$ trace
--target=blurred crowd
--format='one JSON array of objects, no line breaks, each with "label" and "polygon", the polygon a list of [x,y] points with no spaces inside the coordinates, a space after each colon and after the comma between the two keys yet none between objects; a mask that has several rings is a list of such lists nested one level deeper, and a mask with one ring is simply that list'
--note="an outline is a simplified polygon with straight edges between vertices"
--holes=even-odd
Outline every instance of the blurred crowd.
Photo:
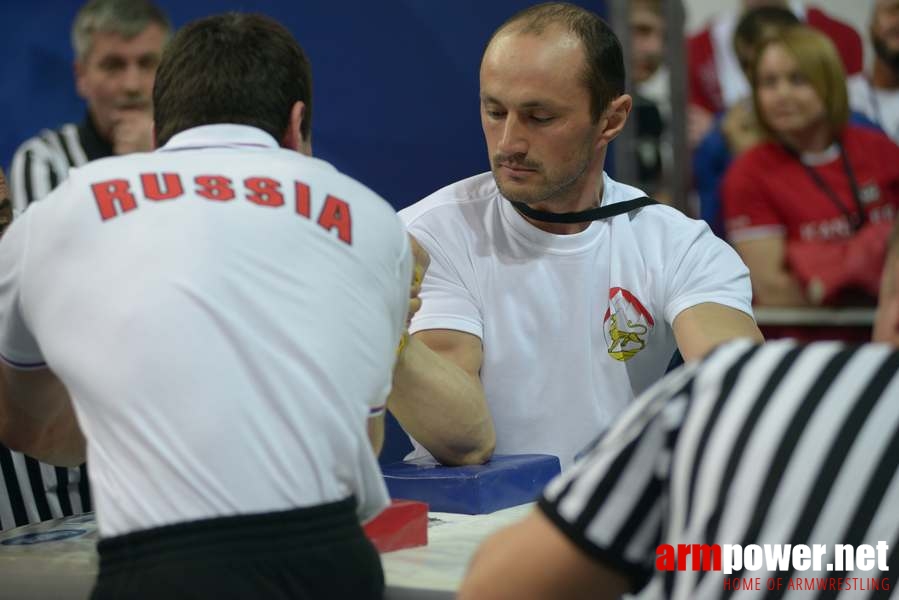
[{"label": "blurred crowd", "polygon": [[[887,233],[899,200],[899,32],[899,0],[874,0],[870,5],[869,30],[861,32],[810,3],[782,0],[742,0],[737,9],[721,11],[686,41],[687,69],[686,144],[691,155],[692,210],[735,247],[751,271],[755,304],[775,306],[872,305],[876,299]],[[666,185],[672,166],[671,111],[671,73],[666,61],[666,6],[661,0],[636,0],[629,3],[631,71],[640,140],[652,140],[654,144],[638,143],[638,182],[663,201],[671,196]],[[865,67],[863,38],[871,45],[873,58]]]}]

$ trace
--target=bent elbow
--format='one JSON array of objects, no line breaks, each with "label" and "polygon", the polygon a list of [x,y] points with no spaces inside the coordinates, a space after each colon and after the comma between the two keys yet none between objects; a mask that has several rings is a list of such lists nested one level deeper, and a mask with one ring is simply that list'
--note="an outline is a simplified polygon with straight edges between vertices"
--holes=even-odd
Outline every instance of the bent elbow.
[{"label": "bent elbow", "polygon": [[495,448],[495,437],[491,438],[476,446],[464,449],[453,449],[435,456],[440,463],[445,466],[472,466],[481,465],[489,461],[493,455]]},{"label": "bent elbow", "polygon": [[40,432],[37,432],[30,428],[22,426],[17,426],[7,421],[0,426],[0,442],[10,450],[31,455],[41,436]]},{"label": "bent elbow", "polygon": [[462,456],[461,459],[460,464],[465,465],[482,465],[489,461],[493,456],[495,448],[495,443],[490,444],[476,449]]}]

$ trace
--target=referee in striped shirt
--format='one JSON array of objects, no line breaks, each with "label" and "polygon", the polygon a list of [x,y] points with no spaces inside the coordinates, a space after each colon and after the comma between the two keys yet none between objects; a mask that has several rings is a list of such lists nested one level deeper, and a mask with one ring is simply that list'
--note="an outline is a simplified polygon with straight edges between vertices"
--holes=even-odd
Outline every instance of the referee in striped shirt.
[{"label": "referee in striped shirt", "polygon": [[44,197],[66,178],[69,169],[106,156],[152,150],[152,89],[155,73],[164,45],[171,33],[171,25],[166,15],[148,0],[90,0],[80,10],[72,26],[72,43],[75,57],[74,70],[77,92],[87,103],[87,115],[81,124],[69,123],[55,130],[46,129],[23,143],[15,153],[10,171],[14,212],[19,215],[31,203]]},{"label": "referee in striped shirt", "polygon": [[[80,9],[72,27],[72,43],[75,56],[75,79],[78,92],[87,102],[87,115],[81,124],[68,123],[56,130],[44,130],[21,145],[14,156],[10,173],[13,214],[20,214],[31,203],[43,198],[67,177],[69,169],[106,156],[152,150],[152,85],[164,45],[171,33],[171,25],[166,15],[148,0],[91,0]],[[65,469],[44,464],[0,445],[0,530],[92,510],[85,468]]]},{"label": "referee in striped shirt", "polygon": [[[825,341],[803,347],[786,340],[757,346],[742,340],[718,348],[706,359],[673,372],[645,393],[601,439],[588,457],[549,483],[531,516],[487,540],[477,552],[459,596],[464,599],[609,598],[640,591],[640,598],[710,599],[731,597],[774,598],[889,598],[899,571],[899,304],[899,224],[890,241],[874,330],[875,343],[854,347]],[[678,545],[823,545],[819,570],[765,564],[726,575],[721,571],[695,569],[688,555],[681,571],[656,562],[666,556],[664,544],[682,554]],[[837,544],[874,546],[882,542],[875,567],[869,571],[838,564]]]}]

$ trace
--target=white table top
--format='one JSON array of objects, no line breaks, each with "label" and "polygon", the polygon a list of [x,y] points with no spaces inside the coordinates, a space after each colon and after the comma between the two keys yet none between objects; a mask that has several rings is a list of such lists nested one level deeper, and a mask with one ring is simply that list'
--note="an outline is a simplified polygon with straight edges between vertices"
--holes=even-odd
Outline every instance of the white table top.
[{"label": "white table top", "polygon": [[[92,513],[18,528],[0,534],[0,597],[21,600],[53,598],[83,600],[89,596],[97,573],[96,543],[98,539],[96,524]],[[424,600],[452,598],[464,575],[468,564],[480,542],[492,532],[525,516],[533,508],[532,503],[502,510],[488,515],[465,515],[445,513],[429,513],[428,546],[396,551],[381,555],[387,586],[385,598],[389,600],[419,599]],[[6,545],[2,542],[30,534],[36,543],[24,545]]]},{"label": "white table top", "polygon": [[533,509],[533,504],[527,504],[484,515],[465,515],[446,513],[429,513],[428,542],[427,546],[396,551],[381,555],[388,589],[387,599],[404,597],[396,594],[403,588],[449,592],[448,598],[459,587],[473,554],[482,541],[493,532],[524,517]]}]

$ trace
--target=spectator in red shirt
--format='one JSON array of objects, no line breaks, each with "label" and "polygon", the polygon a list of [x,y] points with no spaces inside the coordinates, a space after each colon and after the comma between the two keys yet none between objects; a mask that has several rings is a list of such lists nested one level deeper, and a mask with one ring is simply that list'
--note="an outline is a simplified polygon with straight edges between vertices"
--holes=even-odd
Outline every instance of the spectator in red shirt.
[{"label": "spectator in red shirt", "polygon": [[[750,72],[754,107],[767,141],[744,153],[728,170],[722,189],[726,234],[749,268],[757,304],[799,306],[819,303],[833,290],[813,290],[786,259],[797,243],[815,243],[862,239],[874,227],[892,222],[899,204],[899,148],[881,132],[848,124],[849,110],[844,70],[836,49],[827,37],[807,27],[793,27],[761,44]],[[852,273],[839,273],[850,266],[835,261],[824,278],[851,279]],[[873,252],[869,258],[876,263],[877,244],[846,247],[846,252],[862,250]],[[865,289],[869,296],[877,290]]]},{"label": "spectator in red shirt", "polygon": [[741,10],[723,11],[714,17],[707,27],[689,38],[687,42],[689,110],[688,134],[694,146],[711,128],[714,116],[750,94],[749,86],[743,74],[731,43],[736,25],[741,13],[760,6],[771,5],[788,7],[803,22],[827,35],[836,46],[846,71],[850,75],[861,72],[863,67],[863,49],[861,37],[852,26],[830,16],[818,8],[804,5],[800,0],[742,0]]}]

